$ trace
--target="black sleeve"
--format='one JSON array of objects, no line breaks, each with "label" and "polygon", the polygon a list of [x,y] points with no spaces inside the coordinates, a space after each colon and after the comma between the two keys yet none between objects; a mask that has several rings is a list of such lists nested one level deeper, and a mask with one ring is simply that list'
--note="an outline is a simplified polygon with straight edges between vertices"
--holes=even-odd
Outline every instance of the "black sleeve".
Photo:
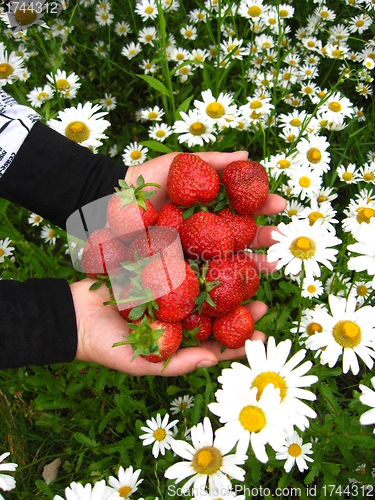
[{"label": "black sleeve", "polygon": [[[118,179],[125,178],[126,168],[115,163],[102,155],[96,155],[37,121],[32,128],[10,166],[0,179],[0,196],[31,210],[64,229],[68,216],[85,204],[114,192],[114,187],[118,185]],[[30,365],[39,365],[72,361],[75,357],[77,346],[77,330],[74,306],[68,282],[58,279],[32,279],[22,282],[0,280],[0,368],[12,368]]]},{"label": "black sleeve", "polygon": [[83,147],[60,134],[40,122],[36,122],[15,157],[11,165],[0,179],[0,196],[31,210],[66,230],[66,221],[69,216],[81,207],[92,201],[113,193],[119,179],[124,179],[127,168],[113,162],[105,156],[91,153],[88,148]]},{"label": "black sleeve", "polygon": [[0,345],[0,368],[15,368],[28,365],[39,365],[72,361],[75,357],[77,346],[77,331],[74,307],[69,285],[66,281],[61,279],[44,278],[42,279],[30,279],[22,283],[10,280],[1,280],[0,285],[0,314],[1,322]]}]

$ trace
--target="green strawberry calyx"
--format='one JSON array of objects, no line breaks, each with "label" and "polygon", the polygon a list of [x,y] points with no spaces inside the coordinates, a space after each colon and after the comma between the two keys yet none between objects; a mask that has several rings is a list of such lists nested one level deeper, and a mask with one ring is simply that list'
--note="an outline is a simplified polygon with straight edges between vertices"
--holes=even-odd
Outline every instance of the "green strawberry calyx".
[{"label": "green strawberry calyx", "polygon": [[181,348],[182,347],[200,346],[201,345],[199,341],[196,337],[200,330],[199,326],[196,327],[190,330],[183,329],[183,339],[181,344]]},{"label": "green strawberry calyx", "polygon": [[150,324],[147,316],[144,316],[139,324],[128,322],[127,325],[130,331],[125,340],[120,342],[115,343],[111,346],[114,347],[124,345],[131,345],[134,352],[132,360],[133,360],[140,355],[147,356],[151,354],[160,355],[160,350],[157,342],[166,330],[164,329],[153,329]]},{"label": "green strawberry calyx", "polygon": [[121,179],[118,181],[120,188],[115,188],[115,193],[121,200],[121,208],[127,205],[136,201],[139,206],[145,210],[147,210],[145,200],[149,199],[155,195],[156,191],[143,191],[144,188],[151,186],[161,189],[161,185],[154,183],[145,183],[142,175],[137,178],[136,184],[136,188],[134,185],[128,185],[125,180]]},{"label": "green strawberry calyx", "polygon": [[216,305],[209,294],[211,290],[221,284],[221,281],[217,280],[217,281],[208,282],[205,280],[208,269],[209,262],[206,262],[202,270],[201,275],[198,280],[200,284],[201,291],[195,301],[198,312],[201,313],[202,311],[203,304],[205,301],[210,305],[216,309]]}]

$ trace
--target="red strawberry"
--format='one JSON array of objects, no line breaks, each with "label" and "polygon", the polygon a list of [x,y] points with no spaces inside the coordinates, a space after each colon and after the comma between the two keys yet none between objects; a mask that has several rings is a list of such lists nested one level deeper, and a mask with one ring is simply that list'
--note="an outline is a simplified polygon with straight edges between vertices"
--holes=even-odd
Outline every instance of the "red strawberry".
[{"label": "red strawberry", "polygon": [[125,181],[119,179],[119,185],[121,189],[116,188],[116,192],[110,199],[107,206],[107,220],[110,227],[113,232],[117,237],[126,242],[131,241],[138,232],[153,224],[156,218],[156,211],[152,204],[148,199],[154,195],[156,191],[142,191],[144,187],[151,186],[161,187],[157,184],[149,183],[145,184],[142,175],[137,180],[137,187],[127,185]]},{"label": "red strawberry", "polygon": [[226,207],[218,212],[217,211],[217,215],[223,219],[229,226],[233,234],[235,243],[234,244],[234,251],[237,252],[246,248],[248,248],[255,235],[256,231],[256,223],[254,217],[251,215],[245,215],[233,214],[231,210],[227,207]]},{"label": "red strawberry", "polygon": [[150,362],[156,363],[164,361],[168,358],[178,349],[181,344],[183,336],[183,330],[180,322],[170,323],[156,319],[152,320],[148,316],[144,316],[141,321],[134,323],[127,323],[130,331],[125,341],[114,344],[114,346],[131,344],[134,351],[133,359],[140,356]]},{"label": "red strawberry", "polygon": [[260,283],[257,267],[248,252],[238,252],[240,253],[233,254],[232,258],[235,264],[237,272],[241,277],[245,285],[246,290],[245,299],[243,300],[247,300],[254,296],[257,291],[259,287]]},{"label": "red strawberry", "polygon": [[202,293],[198,301],[198,308],[201,301],[202,303],[202,314],[209,316],[221,316],[233,310],[243,302],[246,294],[245,284],[241,276],[237,271],[234,261],[230,259],[216,259],[208,262],[202,273],[202,277],[207,291]]},{"label": "red strawberry", "polygon": [[264,168],[260,163],[253,161],[236,161],[228,165],[222,172],[222,181],[225,186],[227,195],[231,205],[235,212],[243,215],[250,214],[259,208],[264,202],[268,194],[269,184],[267,173]]},{"label": "red strawberry", "polygon": [[196,275],[187,262],[177,259],[168,258],[166,259],[157,259],[144,267],[141,277],[142,284],[145,289],[149,288],[155,297],[155,301],[158,307],[154,312],[156,317],[162,320],[170,322],[180,321],[191,313],[195,306],[195,301],[200,292],[200,287],[198,279]]},{"label": "red strawberry", "polygon": [[115,236],[109,228],[102,228],[94,231],[88,238],[85,244],[82,255],[82,270],[90,277],[95,278],[99,275],[103,275],[107,276],[109,272],[114,275],[119,268],[121,268],[121,263],[126,260],[127,249],[123,243],[115,237]]},{"label": "red strawberry", "polygon": [[212,330],[213,335],[217,341],[227,348],[233,349],[243,347],[245,344],[246,340],[251,339],[254,332],[254,321],[250,312],[243,306],[239,306],[232,312],[224,316],[214,319]]},{"label": "red strawberry", "polygon": [[197,155],[189,153],[180,153],[174,157],[169,170],[167,181],[167,188],[168,194],[172,201],[178,205],[186,207],[190,207],[197,203],[206,205],[215,199],[219,193],[220,189],[220,178],[216,170],[210,164],[203,160]]},{"label": "red strawberry", "polygon": [[166,226],[174,228],[179,231],[183,221],[183,209],[179,208],[176,204],[172,203],[167,203],[161,207],[157,213],[157,216],[154,225],[159,226]]},{"label": "red strawberry", "polygon": [[183,259],[183,252],[179,236],[176,229],[170,227],[158,226],[160,227],[151,226],[134,238],[130,246],[128,252],[128,260],[136,263],[136,255],[143,259],[145,259],[162,252],[165,257],[173,257]]},{"label": "red strawberry", "polygon": [[200,258],[206,260],[208,260],[218,256],[223,258],[231,254],[234,250],[234,238],[231,229],[225,221],[217,215],[209,212],[202,211],[194,214],[184,221],[180,230],[180,238],[184,249],[189,258],[194,259]]},{"label": "red strawberry", "polygon": [[200,342],[202,342],[210,337],[211,333],[212,321],[213,321],[212,317],[205,316],[201,315],[198,311],[194,311],[188,316],[182,320],[182,324],[184,331],[184,338],[188,337],[189,341],[191,339],[191,335],[189,335],[189,332],[193,332],[193,340]]}]

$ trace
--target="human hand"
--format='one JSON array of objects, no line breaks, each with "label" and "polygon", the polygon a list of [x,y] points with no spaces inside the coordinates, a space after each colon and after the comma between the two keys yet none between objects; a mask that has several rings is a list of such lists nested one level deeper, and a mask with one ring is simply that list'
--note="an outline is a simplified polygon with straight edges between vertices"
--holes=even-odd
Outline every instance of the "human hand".
[{"label": "human hand", "polygon": [[[132,361],[133,349],[128,345],[112,347],[114,343],[122,341],[129,333],[126,322],[119,313],[117,305],[103,305],[103,302],[110,300],[108,289],[103,286],[94,292],[89,290],[93,280],[87,279],[71,285],[71,289],[76,312],[78,335],[78,345],[76,359],[98,363],[113,369],[125,372],[132,375],[152,375],[177,376],[202,367],[212,366],[223,360],[234,359],[245,356],[245,349],[226,349],[221,353],[221,345],[214,340],[208,340],[202,343],[200,347],[192,347],[180,349],[173,355],[167,366],[163,371],[163,363],[151,363],[139,357]],[[161,184],[162,188],[157,190],[152,202],[156,209],[171,201],[168,196],[166,185],[170,163],[177,153],[171,153],[151,160],[140,165],[129,168],[125,179],[128,185],[136,185],[137,176],[142,175],[145,181]],[[210,152],[198,155],[219,171],[233,161],[247,160],[247,152],[225,153]],[[279,195],[269,194],[264,204],[254,215],[271,215],[282,211],[287,203]],[[251,246],[252,250],[274,244],[270,233],[276,229],[272,226],[259,226]],[[277,263],[268,263],[264,254],[255,254],[251,256],[258,266],[260,272],[273,272]],[[254,301],[246,306],[254,317],[254,321],[258,321],[267,311],[267,306],[259,301]],[[266,340],[264,333],[255,330],[252,339]],[[155,190],[151,186],[148,190]]]}]

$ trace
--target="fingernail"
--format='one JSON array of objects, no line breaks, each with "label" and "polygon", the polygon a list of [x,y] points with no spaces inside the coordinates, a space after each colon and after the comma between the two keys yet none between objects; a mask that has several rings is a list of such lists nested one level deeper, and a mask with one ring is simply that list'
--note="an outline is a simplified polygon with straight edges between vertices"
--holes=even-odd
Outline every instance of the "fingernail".
[{"label": "fingernail", "polygon": [[197,368],[207,368],[216,365],[217,363],[216,361],[208,360],[204,360],[199,363],[198,362]]}]

